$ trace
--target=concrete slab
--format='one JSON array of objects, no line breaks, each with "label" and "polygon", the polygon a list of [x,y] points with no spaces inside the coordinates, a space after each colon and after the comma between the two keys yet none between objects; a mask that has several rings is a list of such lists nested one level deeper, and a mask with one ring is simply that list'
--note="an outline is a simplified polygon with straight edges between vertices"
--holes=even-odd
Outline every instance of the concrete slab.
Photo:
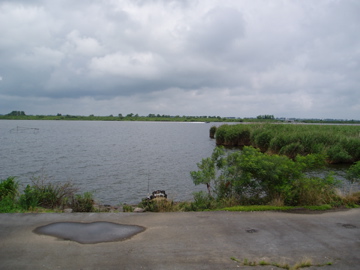
[{"label": "concrete slab", "polygon": [[[332,266],[312,267],[305,269],[358,269],[360,264],[360,208],[342,212],[332,212],[321,214],[300,214],[273,212],[246,213],[242,212],[198,212],[176,213],[74,213],[52,214],[0,214],[0,269],[157,269],[238,269],[280,269],[273,266],[244,266],[232,260],[231,257],[241,260],[246,259],[259,262],[262,260],[272,262],[293,264],[304,259],[311,259],[314,264],[332,262]],[[82,222],[86,223],[104,221],[127,225],[134,225],[145,227],[144,231],[124,241],[93,244],[83,244],[50,236],[40,235],[32,232],[38,227],[57,222]]]}]

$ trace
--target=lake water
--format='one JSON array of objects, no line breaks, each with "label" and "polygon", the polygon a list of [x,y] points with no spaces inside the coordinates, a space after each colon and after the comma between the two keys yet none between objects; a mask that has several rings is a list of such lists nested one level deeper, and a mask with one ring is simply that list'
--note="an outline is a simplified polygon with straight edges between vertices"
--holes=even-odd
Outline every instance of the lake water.
[{"label": "lake water", "polygon": [[[215,140],[209,138],[209,130],[212,125],[221,125],[222,123],[211,124],[199,123],[157,122],[75,121],[38,121],[0,120],[0,179],[5,179],[10,176],[16,176],[20,183],[22,188],[31,183],[31,177],[46,177],[50,182],[61,183],[71,180],[81,193],[88,191],[92,192],[98,203],[116,205],[121,203],[136,204],[148,195],[148,190],[153,191],[159,189],[165,190],[169,198],[175,200],[191,200],[193,191],[207,190],[204,185],[194,186],[189,172],[197,169],[196,163],[200,162],[202,158],[210,156],[215,146]],[[324,171],[332,170],[340,174],[349,167],[348,166],[332,166]],[[360,186],[356,185],[356,190],[360,190]]]},{"label": "lake water", "polygon": [[195,186],[190,176],[190,171],[197,170],[196,162],[200,162],[202,158],[210,156],[215,146],[215,140],[209,139],[209,129],[214,124],[196,123],[156,122],[53,121],[36,121],[2,120],[0,124],[0,179],[5,179],[10,176],[16,176],[23,188],[31,182],[31,177],[43,176],[47,175],[49,181],[59,183],[70,180],[74,183],[80,193],[91,191],[98,202],[115,205],[121,203],[131,204],[140,202],[150,191],[161,189],[166,191],[169,198],[176,200],[187,200],[192,198],[192,192],[206,189],[202,186]]}]

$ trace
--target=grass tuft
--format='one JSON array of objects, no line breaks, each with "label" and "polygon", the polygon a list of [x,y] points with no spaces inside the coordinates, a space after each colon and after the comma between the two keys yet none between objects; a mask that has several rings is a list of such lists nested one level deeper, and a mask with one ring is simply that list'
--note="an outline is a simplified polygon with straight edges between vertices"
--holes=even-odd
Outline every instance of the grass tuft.
[{"label": "grass tuft", "polygon": [[316,264],[309,258],[305,258],[291,266],[288,263],[270,262],[263,260],[262,260],[258,262],[256,260],[252,261],[246,258],[245,257],[242,261],[234,257],[230,257],[230,259],[244,266],[259,266],[257,265],[264,266],[269,266],[269,265],[282,269],[295,270],[303,268],[305,268],[313,266],[320,267],[328,265],[332,265],[332,262],[328,262],[320,264]]}]

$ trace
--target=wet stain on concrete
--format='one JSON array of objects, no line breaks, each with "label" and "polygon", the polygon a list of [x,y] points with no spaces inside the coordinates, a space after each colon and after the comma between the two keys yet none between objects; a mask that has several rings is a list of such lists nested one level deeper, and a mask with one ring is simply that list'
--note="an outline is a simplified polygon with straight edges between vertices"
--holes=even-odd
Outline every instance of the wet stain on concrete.
[{"label": "wet stain on concrete", "polygon": [[246,232],[251,233],[256,233],[259,231],[255,229],[247,229]]},{"label": "wet stain on concrete", "polygon": [[350,224],[345,224],[339,223],[337,224],[345,228],[351,229],[358,228],[354,225]]},{"label": "wet stain on concrete", "polygon": [[107,222],[79,223],[81,222],[59,222],[39,227],[34,230],[35,233],[40,234],[54,236],[60,239],[74,241],[83,244],[93,244],[105,242],[109,242],[120,241],[125,240],[145,230],[143,227],[134,225],[124,225],[115,223]]}]

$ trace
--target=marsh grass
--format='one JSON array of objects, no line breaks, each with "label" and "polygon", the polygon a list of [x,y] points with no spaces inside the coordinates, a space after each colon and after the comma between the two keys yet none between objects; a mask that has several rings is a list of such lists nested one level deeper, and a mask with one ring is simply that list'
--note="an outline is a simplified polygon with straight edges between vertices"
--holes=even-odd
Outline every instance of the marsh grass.
[{"label": "marsh grass", "polygon": [[354,162],[360,160],[360,126],[334,125],[311,125],[269,124],[250,124],[226,125],[226,124],[217,128],[215,137],[217,145],[232,146],[246,146],[250,145],[258,148],[263,152],[267,152],[273,154],[281,154],[293,158],[297,155],[306,155],[312,153],[320,153],[328,155],[328,163],[345,163]]}]

